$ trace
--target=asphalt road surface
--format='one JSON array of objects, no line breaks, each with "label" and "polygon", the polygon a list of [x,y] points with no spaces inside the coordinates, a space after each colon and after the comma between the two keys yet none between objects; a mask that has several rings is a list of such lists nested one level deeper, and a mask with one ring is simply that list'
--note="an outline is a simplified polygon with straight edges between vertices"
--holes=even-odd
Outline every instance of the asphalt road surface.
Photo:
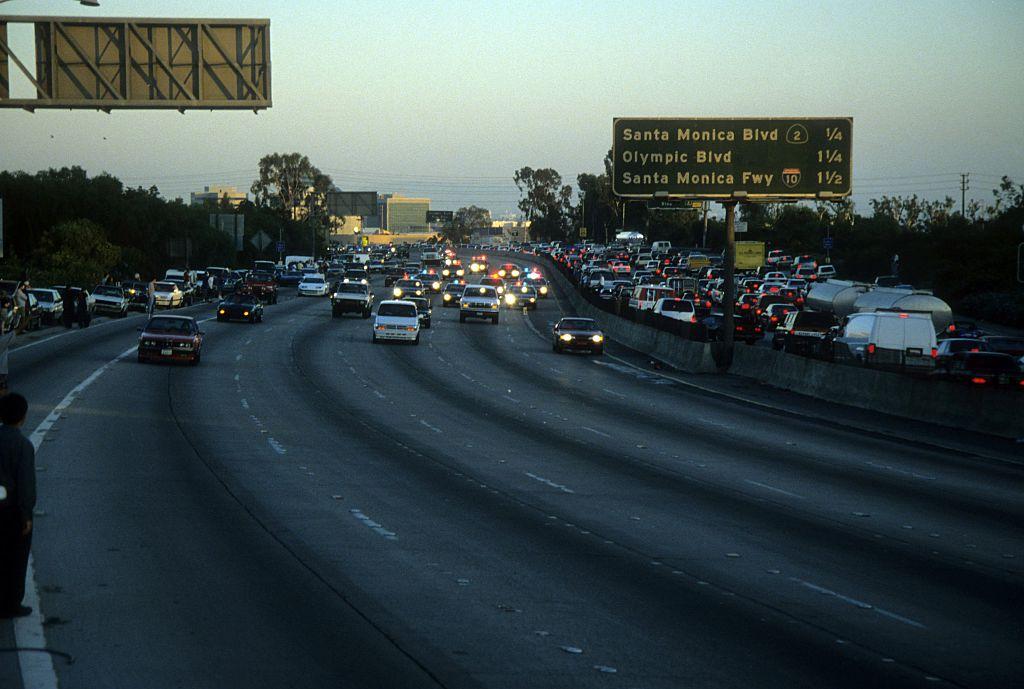
[{"label": "asphalt road surface", "polygon": [[[1022,687],[1024,471],[1006,445],[978,441],[977,452],[950,451],[931,441],[949,433],[916,424],[901,437],[853,430],[844,420],[865,415],[828,406],[833,423],[801,414],[808,400],[726,378],[703,377],[790,413],[694,389],[686,376],[646,369],[644,358],[610,344],[604,357],[553,354],[546,332],[567,306],[547,298],[536,312],[503,311],[499,325],[459,321],[435,296],[434,323],[417,345],[371,345],[369,320],[331,317],[327,300],[282,298],[259,325],[207,322],[203,361],[198,367],[137,364],[132,350],[140,317],[34,342],[11,355],[12,386],[32,402],[27,434],[39,426],[39,502],[33,563],[48,653],[11,651],[29,629],[0,621],[0,686],[20,687],[24,676],[37,682],[42,655],[64,688],[207,687],[617,687],[627,688]],[[185,310],[208,319],[212,306]]]}]

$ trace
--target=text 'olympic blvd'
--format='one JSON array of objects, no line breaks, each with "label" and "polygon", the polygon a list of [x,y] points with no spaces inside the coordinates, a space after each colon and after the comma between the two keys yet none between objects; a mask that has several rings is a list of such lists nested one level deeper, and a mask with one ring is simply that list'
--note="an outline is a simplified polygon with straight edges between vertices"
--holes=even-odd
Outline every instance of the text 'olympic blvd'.
[{"label": "text 'olympic blvd'", "polygon": [[851,156],[852,118],[673,119],[669,118],[616,118],[613,122],[614,191],[618,196],[645,198],[661,196],[700,198],[730,198],[738,191],[751,197],[780,198],[841,197],[851,194]]}]

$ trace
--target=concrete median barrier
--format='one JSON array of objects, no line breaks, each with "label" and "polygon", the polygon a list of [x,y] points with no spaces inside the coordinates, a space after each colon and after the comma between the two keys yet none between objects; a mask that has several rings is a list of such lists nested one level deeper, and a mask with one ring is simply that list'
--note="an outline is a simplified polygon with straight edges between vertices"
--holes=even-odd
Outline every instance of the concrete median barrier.
[{"label": "concrete median barrier", "polygon": [[[1024,437],[1024,391],[980,388],[945,381],[843,365],[794,355],[768,349],[737,344],[728,373],[752,379],[764,384],[825,400],[890,415],[1012,438]],[[570,304],[578,315],[596,320],[608,338],[690,373],[717,373],[712,344],[696,342],[625,319],[597,308],[583,298],[572,283],[548,262],[544,261],[545,272],[561,297]]]}]

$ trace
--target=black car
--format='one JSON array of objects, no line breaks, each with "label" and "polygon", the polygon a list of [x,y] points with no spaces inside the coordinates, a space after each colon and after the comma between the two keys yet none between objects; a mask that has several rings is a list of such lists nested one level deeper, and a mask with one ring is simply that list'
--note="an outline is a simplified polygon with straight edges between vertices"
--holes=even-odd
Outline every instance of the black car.
[{"label": "black car", "polygon": [[603,354],[604,335],[595,320],[587,318],[563,318],[553,327],[553,352],[560,353],[571,350],[588,351],[596,355]]},{"label": "black car", "polygon": [[252,323],[262,322],[264,309],[260,300],[254,294],[235,293],[226,297],[217,307],[217,321],[222,322],[234,320],[243,320]]},{"label": "black car", "polygon": [[421,328],[426,329],[431,329],[432,309],[429,300],[424,297],[409,297],[402,300],[412,302],[416,306]]},{"label": "black car", "polygon": [[995,352],[957,352],[948,365],[946,375],[950,380],[987,387],[1011,387],[1024,391],[1024,377],[1016,360],[1012,355]]},{"label": "black car", "polygon": [[129,301],[129,309],[147,310],[148,305],[148,283],[141,281],[122,281],[122,286]]},{"label": "black car", "polygon": [[465,285],[456,283],[448,283],[442,292],[442,307],[457,307],[465,289]]},{"label": "black car", "polygon": [[280,286],[297,286],[303,277],[302,271],[292,269],[283,272],[278,276],[277,281]]}]

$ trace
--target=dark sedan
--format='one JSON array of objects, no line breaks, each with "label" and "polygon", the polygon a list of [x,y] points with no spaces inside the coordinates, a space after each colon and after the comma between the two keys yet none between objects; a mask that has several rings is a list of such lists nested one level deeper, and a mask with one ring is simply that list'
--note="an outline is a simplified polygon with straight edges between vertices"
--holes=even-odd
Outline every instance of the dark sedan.
[{"label": "dark sedan", "polygon": [[948,365],[946,374],[949,379],[974,385],[982,385],[988,387],[1011,387],[1024,390],[1024,377],[1016,360],[1012,355],[995,352],[958,352],[952,356],[952,359]]},{"label": "dark sedan", "polygon": [[595,320],[586,318],[563,318],[553,327],[553,351],[557,353],[572,350],[590,351],[597,356],[603,353],[604,336]]},{"label": "dark sedan", "polygon": [[186,361],[194,365],[200,363],[203,336],[194,318],[174,315],[159,315],[151,318],[140,331],[138,347],[138,362],[157,361]]},{"label": "dark sedan", "polygon": [[262,322],[264,311],[263,303],[254,294],[236,293],[226,297],[217,307],[217,321],[222,322],[236,320],[243,320],[252,323]]}]

